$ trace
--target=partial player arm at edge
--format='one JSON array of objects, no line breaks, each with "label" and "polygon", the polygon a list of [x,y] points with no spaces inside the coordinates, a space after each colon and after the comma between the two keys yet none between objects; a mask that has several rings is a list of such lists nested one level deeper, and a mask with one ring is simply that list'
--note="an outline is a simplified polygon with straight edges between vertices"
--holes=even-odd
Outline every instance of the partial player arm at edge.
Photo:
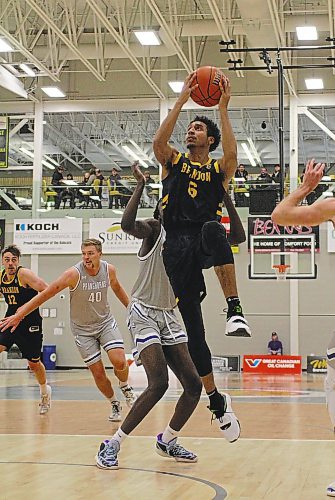
[{"label": "partial player arm at edge", "polygon": [[110,285],[114,293],[120,302],[126,307],[127,307],[130,301],[128,295],[116,276],[116,270],[114,266],[110,264],[108,264],[108,271],[109,275]]},{"label": "partial player arm at edge", "polygon": [[227,238],[230,244],[234,245],[242,243],[246,241],[246,235],[241,220],[233,203],[228,193],[225,191],[223,199],[226,208],[230,219],[230,232]]},{"label": "partial player arm at edge", "polygon": [[63,273],[60,277],[53,282],[44,290],[18,309],[14,315],[4,318],[0,322],[0,330],[3,331],[8,328],[12,327],[11,331],[15,330],[17,326],[23,318],[39,307],[48,300],[67,287],[74,288],[78,280],[78,273],[74,268],[70,268]]},{"label": "partial player arm at edge", "polygon": [[279,225],[299,225],[316,226],[326,221],[335,219],[335,199],[326,199],[308,206],[297,206],[305,197],[310,192],[301,187],[280,202],[272,213],[271,217],[274,222]]}]

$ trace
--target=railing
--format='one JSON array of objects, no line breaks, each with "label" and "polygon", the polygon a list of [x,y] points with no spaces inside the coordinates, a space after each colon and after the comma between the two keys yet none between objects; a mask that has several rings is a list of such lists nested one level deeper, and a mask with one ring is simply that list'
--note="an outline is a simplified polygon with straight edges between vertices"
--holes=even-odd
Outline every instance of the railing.
[{"label": "railing", "polygon": [[[43,179],[40,195],[40,209],[45,211],[58,210],[88,209],[119,210],[124,209],[136,185],[135,179],[123,179],[117,186],[97,185],[86,186],[77,181],[66,181],[67,183],[61,186],[51,186],[51,179]],[[237,207],[250,207],[250,199],[254,193],[262,192],[266,198],[266,192],[276,191],[276,201],[279,201],[279,183],[267,182],[256,178],[245,180],[241,178],[233,178],[229,187],[231,197]],[[27,210],[32,210],[33,185],[14,185],[7,183],[0,186],[0,211]],[[333,197],[335,190],[335,178],[329,176],[324,178],[313,192],[306,197],[303,204],[311,204],[319,198]],[[151,183],[145,187],[142,197],[140,207],[153,209],[156,205],[159,197],[159,184]],[[290,184],[289,179],[285,179],[285,196],[289,193]],[[4,184],[5,179],[1,179]]]}]

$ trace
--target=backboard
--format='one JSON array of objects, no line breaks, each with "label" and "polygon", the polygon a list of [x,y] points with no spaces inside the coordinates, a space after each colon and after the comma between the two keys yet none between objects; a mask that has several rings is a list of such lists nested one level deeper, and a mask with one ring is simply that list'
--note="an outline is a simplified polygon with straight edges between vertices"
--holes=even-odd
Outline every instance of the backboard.
[{"label": "backboard", "polygon": [[285,265],[285,279],[315,279],[317,275],[317,268],[315,262],[315,233],[305,235],[291,235],[287,234],[283,235],[274,235],[268,236],[264,235],[250,235],[250,254],[249,279],[278,279],[278,267],[283,268]]}]

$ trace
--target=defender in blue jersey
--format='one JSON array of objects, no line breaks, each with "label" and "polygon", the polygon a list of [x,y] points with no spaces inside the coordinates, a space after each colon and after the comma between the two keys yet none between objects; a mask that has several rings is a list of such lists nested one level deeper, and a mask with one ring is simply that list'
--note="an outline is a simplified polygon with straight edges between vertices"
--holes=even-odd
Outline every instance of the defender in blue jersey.
[{"label": "defender in blue jersey", "polygon": [[233,255],[223,227],[219,222],[224,194],[237,166],[237,146],[228,115],[227,109],[230,98],[230,83],[225,77],[220,84],[222,95],[219,103],[222,131],[222,141],[224,156],[218,160],[212,159],[208,154],[216,149],[220,141],[220,132],[215,123],[205,117],[198,116],[189,124],[186,135],[187,154],[180,153],[168,143],[182,108],[189,98],[194,87],[194,72],[186,78],[180,96],[155,135],[153,146],[155,156],[162,166],[163,194],[163,221],[166,232],[166,240],[163,253],[164,263],[182,315],[189,339],[188,343],[191,356],[201,378],[210,400],[209,408],[218,421],[227,412],[227,398],[218,392],[214,381],[210,350],[206,342],[201,307],[201,301],[207,293],[202,270],[213,266],[217,275],[228,304],[226,335],[251,337],[250,329],[243,315],[237,291]]}]

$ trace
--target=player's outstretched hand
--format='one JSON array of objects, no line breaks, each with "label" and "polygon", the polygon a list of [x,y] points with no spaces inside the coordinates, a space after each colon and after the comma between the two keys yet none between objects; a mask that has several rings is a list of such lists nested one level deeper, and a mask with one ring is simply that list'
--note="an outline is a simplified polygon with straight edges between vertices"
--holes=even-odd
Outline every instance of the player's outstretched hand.
[{"label": "player's outstretched hand", "polygon": [[315,163],[315,159],[312,159],[307,162],[303,178],[302,186],[306,188],[311,192],[317,187],[322,178],[324,174],[325,165],[322,163]]},{"label": "player's outstretched hand", "polygon": [[185,104],[188,100],[193,90],[195,90],[198,86],[198,84],[194,84],[195,74],[195,72],[191,72],[186,78],[181,92],[178,98],[178,100],[181,105]]},{"label": "player's outstretched hand", "polygon": [[139,163],[140,162],[136,161],[132,164],[131,169],[132,173],[137,182],[142,181],[144,184],[145,182],[145,177],[139,167]]},{"label": "player's outstretched hand", "polygon": [[231,94],[231,87],[229,79],[224,75],[223,76],[219,84],[219,85],[221,92],[221,97],[219,103],[219,107],[227,108],[230,100]]},{"label": "player's outstretched hand", "polygon": [[18,315],[16,314],[11,316],[3,318],[0,322],[0,331],[2,332],[10,328],[10,331],[13,332],[17,327],[21,321],[23,319]]}]

